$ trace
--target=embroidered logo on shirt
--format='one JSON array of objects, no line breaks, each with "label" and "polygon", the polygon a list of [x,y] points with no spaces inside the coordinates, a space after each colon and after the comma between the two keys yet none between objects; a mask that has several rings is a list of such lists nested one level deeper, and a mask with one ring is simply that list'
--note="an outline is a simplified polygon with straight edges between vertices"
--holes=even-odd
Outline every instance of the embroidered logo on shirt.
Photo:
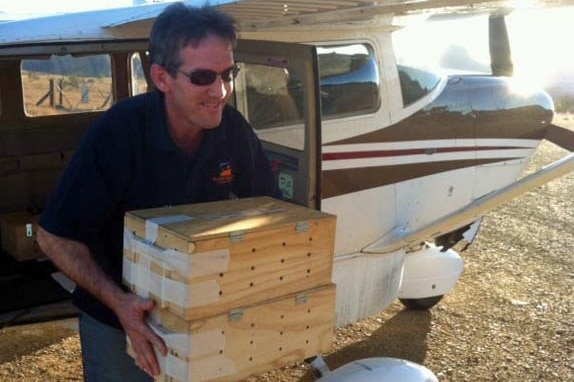
[{"label": "embroidered logo on shirt", "polygon": [[234,177],[233,171],[230,162],[221,162],[219,165],[218,169],[218,173],[214,176],[212,178],[213,182],[219,185],[223,185],[228,184],[232,182]]}]

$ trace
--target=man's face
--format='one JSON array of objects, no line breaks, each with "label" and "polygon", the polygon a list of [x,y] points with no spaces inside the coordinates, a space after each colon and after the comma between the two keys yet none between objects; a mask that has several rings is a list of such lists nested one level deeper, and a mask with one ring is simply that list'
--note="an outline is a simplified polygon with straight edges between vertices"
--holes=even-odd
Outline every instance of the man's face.
[{"label": "man's face", "polygon": [[223,108],[231,95],[233,90],[233,81],[226,82],[219,74],[213,83],[206,85],[197,85],[192,83],[187,75],[198,69],[207,69],[220,73],[234,65],[232,46],[230,42],[219,37],[211,35],[201,41],[197,47],[188,46],[181,50],[180,54],[183,64],[179,67],[175,78],[169,78],[170,85],[165,93],[167,114],[171,127],[177,130],[196,130],[211,129],[217,127],[221,121]]}]

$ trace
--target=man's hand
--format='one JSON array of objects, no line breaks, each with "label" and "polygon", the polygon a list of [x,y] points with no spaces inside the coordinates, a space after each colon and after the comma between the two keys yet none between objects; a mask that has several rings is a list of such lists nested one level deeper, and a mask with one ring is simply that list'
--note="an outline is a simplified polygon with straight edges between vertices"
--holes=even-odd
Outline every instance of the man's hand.
[{"label": "man's hand", "polygon": [[136,364],[143,370],[152,377],[160,373],[160,369],[152,346],[157,346],[162,355],[167,355],[167,348],[163,340],[154,333],[145,322],[146,315],[154,308],[154,300],[144,299],[132,293],[126,293],[108,277],[95,262],[87,246],[83,243],[54,235],[40,227],[37,232],[37,239],[43,251],[54,264],[73,280],[92,294],[115,312],[131,342],[136,358]]},{"label": "man's hand", "polygon": [[160,368],[153,347],[155,346],[163,356],[167,355],[167,347],[162,339],[155,334],[145,322],[146,315],[154,308],[155,304],[153,300],[148,299],[144,299],[132,293],[125,293],[120,300],[121,303],[114,309],[126,333],[130,340],[135,357],[135,361],[139,368],[148,374],[153,377],[160,374]]}]

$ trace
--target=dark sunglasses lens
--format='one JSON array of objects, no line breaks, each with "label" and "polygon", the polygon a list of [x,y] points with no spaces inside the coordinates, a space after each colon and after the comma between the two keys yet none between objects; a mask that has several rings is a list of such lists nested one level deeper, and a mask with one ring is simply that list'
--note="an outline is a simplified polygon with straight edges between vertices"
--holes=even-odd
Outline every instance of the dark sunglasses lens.
[{"label": "dark sunglasses lens", "polygon": [[218,73],[214,71],[208,70],[196,70],[189,75],[190,81],[193,84],[202,86],[212,84],[216,80]]},{"label": "dark sunglasses lens", "polygon": [[220,73],[210,70],[204,69],[200,69],[190,73],[189,78],[191,83],[195,85],[204,86],[212,84],[216,79],[219,74],[223,81],[230,82],[235,78],[239,71],[239,66],[234,66]]},{"label": "dark sunglasses lens", "polygon": [[239,71],[239,67],[238,66],[234,66],[220,73],[221,77],[224,81],[229,82],[233,80],[237,75]]}]

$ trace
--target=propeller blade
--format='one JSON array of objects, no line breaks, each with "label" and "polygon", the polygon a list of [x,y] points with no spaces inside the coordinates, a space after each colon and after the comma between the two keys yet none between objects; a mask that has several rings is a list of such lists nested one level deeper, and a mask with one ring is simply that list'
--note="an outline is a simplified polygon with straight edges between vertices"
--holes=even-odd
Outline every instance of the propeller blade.
[{"label": "propeller blade", "polygon": [[489,42],[492,76],[513,76],[513,65],[511,56],[511,52],[507,30],[504,16],[500,15],[491,15],[489,18]]}]

